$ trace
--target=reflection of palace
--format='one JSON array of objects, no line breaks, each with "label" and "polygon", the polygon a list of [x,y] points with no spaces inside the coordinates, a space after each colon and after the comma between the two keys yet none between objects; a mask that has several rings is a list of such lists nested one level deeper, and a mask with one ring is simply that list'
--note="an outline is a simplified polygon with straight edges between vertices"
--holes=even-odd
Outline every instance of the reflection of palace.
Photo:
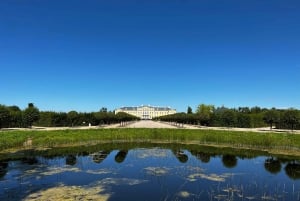
[{"label": "reflection of palace", "polygon": [[123,107],[115,110],[115,113],[124,112],[134,116],[136,116],[142,119],[151,119],[157,117],[173,114],[177,113],[176,112],[176,110],[169,107],[162,107],[146,106],[142,106],[144,105],[137,107]]}]

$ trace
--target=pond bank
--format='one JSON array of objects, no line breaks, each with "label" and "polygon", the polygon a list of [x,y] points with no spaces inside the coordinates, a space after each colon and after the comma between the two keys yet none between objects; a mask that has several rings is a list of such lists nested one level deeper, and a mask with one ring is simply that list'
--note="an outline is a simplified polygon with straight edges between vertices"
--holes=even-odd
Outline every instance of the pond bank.
[{"label": "pond bank", "polygon": [[112,143],[117,143],[121,142],[130,143],[136,142],[171,143],[187,144],[206,145],[220,147],[243,148],[248,149],[268,151],[269,153],[280,154],[285,154],[289,155],[300,156],[300,135],[296,135],[288,133],[262,133],[238,131],[212,130],[194,129],[196,130],[182,129],[174,129],[156,128],[152,129],[140,128],[116,128],[114,129],[99,129],[75,130],[35,131],[37,130],[27,131],[2,131],[0,134],[0,152],[10,152],[25,149],[38,149],[58,147],[65,147],[79,145],[93,145],[114,142]]}]

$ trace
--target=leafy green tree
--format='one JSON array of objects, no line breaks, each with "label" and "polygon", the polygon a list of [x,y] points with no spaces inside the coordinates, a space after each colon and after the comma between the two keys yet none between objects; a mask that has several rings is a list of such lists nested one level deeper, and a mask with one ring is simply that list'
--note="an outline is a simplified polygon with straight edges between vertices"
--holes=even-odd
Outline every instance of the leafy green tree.
[{"label": "leafy green tree", "polygon": [[238,110],[238,112],[243,113],[249,114],[250,112],[250,111],[249,107],[239,107]]},{"label": "leafy green tree", "polygon": [[24,119],[27,125],[28,125],[31,129],[33,122],[37,121],[39,118],[40,117],[38,108],[37,108],[32,104],[34,103],[29,103],[27,108],[25,109],[24,114]]},{"label": "leafy green tree", "polygon": [[67,126],[68,124],[68,122],[67,113],[62,112],[58,113],[56,111],[52,116],[52,123],[51,121],[52,126],[59,127],[63,126]]},{"label": "leafy green tree", "polygon": [[264,122],[270,125],[270,129],[272,129],[273,125],[273,124],[278,122],[280,117],[279,112],[274,108],[270,110],[269,110],[266,112],[265,113],[263,118]]},{"label": "leafy green tree", "polygon": [[242,113],[238,112],[236,118],[237,123],[236,121],[236,123],[237,127],[244,128],[250,128],[251,126],[251,119],[249,115],[250,114]]},{"label": "leafy green tree", "polygon": [[221,119],[224,126],[231,127],[235,126],[236,120],[236,116],[234,111],[230,109],[227,109],[226,111],[225,109],[221,115]]},{"label": "leafy green tree", "polygon": [[73,127],[76,120],[78,120],[78,113],[75,111],[70,111],[69,113],[68,111],[67,117],[69,121],[70,123],[71,121],[71,126]]},{"label": "leafy green tree", "polygon": [[21,109],[17,106],[9,106],[8,109],[10,114],[9,127],[22,127],[23,125],[23,120],[22,113]]},{"label": "leafy green tree", "polygon": [[249,114],[249,115],[251,119],[251,127],[254,128],[265,127],[266,125],[266,124],[263,119],[264,114],[261,112],[259,113],[255,113]]},{"label": "leafy green tree", "polygon": [[262,110],[260,107],[256,106],[254,108],[253,106],[250,110],[251,113],[253,114],[257,113],[256,114],[261,112]]},{"label": "leafy green tree", "polygon": [[211,120],[212,114],[213,116],[214,109],[214,105],[210,105],[200,104],[197,108],[196,113],[199,115],[200,119],[200,123],[203,125],[208,125]]},{"label": "leafy green tree", "polygon": [[192,113],[192,108],[189,106],[188,105],[187,114],[192,114],[193,112]]},{"label": "leafy green tree", "polygon": [[289,109],[285,111],[283,115],[283,120],[289,127],[293,132],[294,129],[296,124],[299,123],[299,111],[298,111],[294,109]]},{"label": "leafy green tree", "polygon": [[0,129],[2,129],[2,127],[7,127],[9,124],[10,116],[9,111],[7,107],[3,105],[0,105]]},{"label": "leafy green tree", "polygon": [[106,107],[102,107],[100,110],[100,112],[102,112],[107,113],[108,111]]},{"label": "leafy green tree", "polygon": [[42,126],[49,127],[54,126],[53,123],[53,119],[55,115],[55,112],[49,111],[41,111],[39,115],[39,119],[37,123],[38,126]]},{"label": "leafy green tree", "polygon": [[108,113],[102,112],[98,112],[94,113],[94,115],[96,119],[98,125],[101,125],[109,123],[107,122],[108,118]]}]

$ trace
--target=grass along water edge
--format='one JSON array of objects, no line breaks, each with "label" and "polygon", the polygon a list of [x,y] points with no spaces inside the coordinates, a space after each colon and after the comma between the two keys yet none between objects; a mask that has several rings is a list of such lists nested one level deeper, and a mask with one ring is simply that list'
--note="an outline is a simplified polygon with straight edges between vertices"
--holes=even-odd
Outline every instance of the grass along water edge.
[{"label": "grass along water edge", "polygon": [[[290,154],[300,155],[300,135],[288,133],[264,133],[237,131],[203,130],[173,129],[163,129],[155,128],[151,129],[147,128],[117,128],[115,129],[98,129],[76,130],[66,129],[68,130],[44,131],[38,131],[34,130],[30,131],[4,131],[0,132],[0,151],[4,151],[11,148],[18,149],[23,149],[29,146],[32,148],[55,147],[96,144],[112,142],[155,142],[170,143],[193,144],[197,144],[219,146],[226,146],[234,148],[245,148],[261,150],[272,150],[278,152],[287,152]],[[30,140],[30,144],[25,145],[29,138]]]}]

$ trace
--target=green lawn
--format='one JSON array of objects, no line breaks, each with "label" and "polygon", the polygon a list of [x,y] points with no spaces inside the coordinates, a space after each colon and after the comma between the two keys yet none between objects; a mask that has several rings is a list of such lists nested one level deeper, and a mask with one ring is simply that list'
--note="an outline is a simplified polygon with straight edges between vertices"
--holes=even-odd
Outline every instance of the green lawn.
[{"label": "green lawn", "polygon": [[0,151],[12,148],[22,148],[24,142],[31,137],[33,147],[55,147],[104,143],[113,142],[153,142],[172,143],[197,144],[223,146],[242,148],[284,150],[292,150],[300,153],[300,135],[287,133],[258,133],[252,132],[230,131],[208,130],[169,129],[158,129],[136,128],[122,128],[118,129],[108,129],[74,130],[42,131],[38,131],[34,130],[30,131],[0,131]]}]

